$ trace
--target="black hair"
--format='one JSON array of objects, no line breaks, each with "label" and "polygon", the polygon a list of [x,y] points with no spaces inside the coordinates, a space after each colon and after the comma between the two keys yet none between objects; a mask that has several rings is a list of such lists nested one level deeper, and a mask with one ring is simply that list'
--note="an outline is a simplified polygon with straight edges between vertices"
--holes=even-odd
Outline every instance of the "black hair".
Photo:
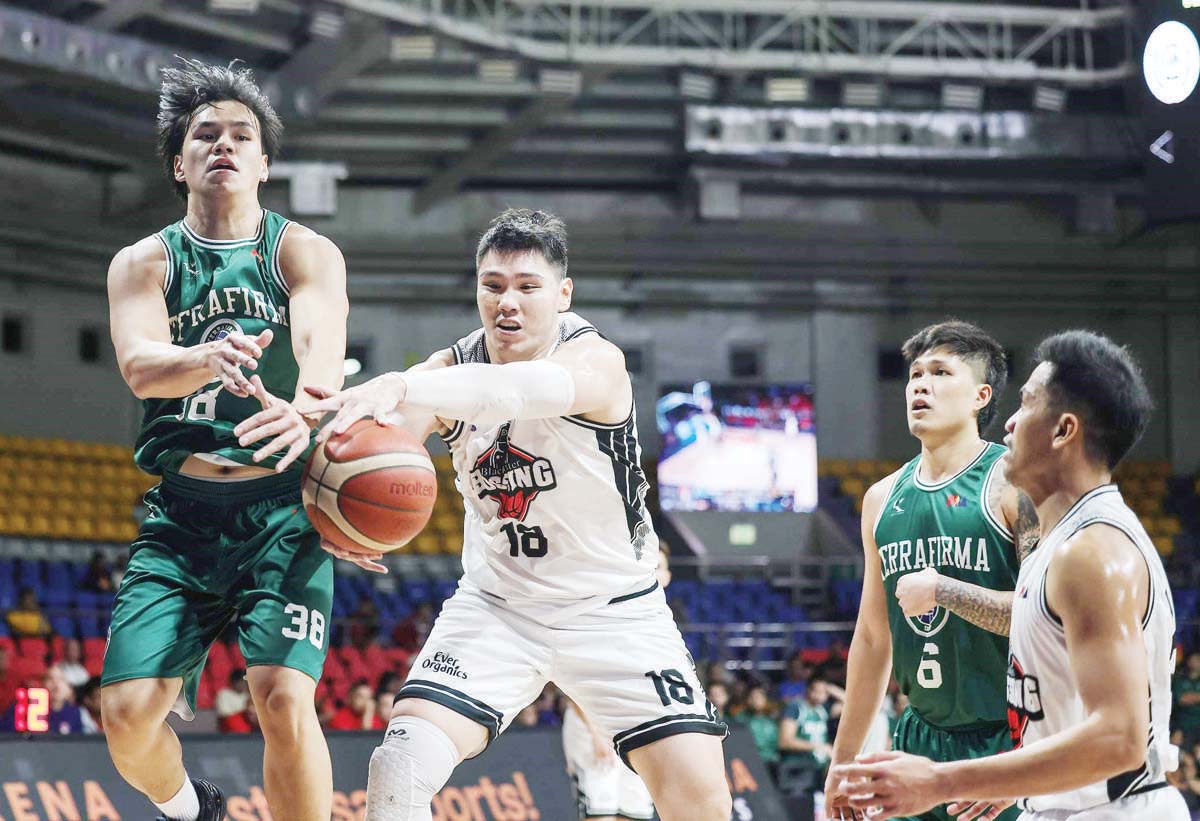
[{"label": "black hair", "polygon": [[975,368],[992,390],[991,400],[978,412],[977,423],[979,432],[983,433],[996,416],[998,401],[1006,386],[1008,372],[1006,355],[999,343],[980,328],[970,323],[953,319],[922,328],[908,339],[902,346],[901,352],[908,366],[926,353],[941,348],[962,359]]},{"label": "black hair", "polygon": [[205,106],[224,101],[233,101],[244,105],[257,117],[263,153],[272,159],[276,157],[281,145],[283,126],[269,99],[256,83],[252,70],[234,60],[225,66],[208,64],[195,60],[178,58],[180,64],[163,69],[157,117],[157,149],[167,177],[180,197],[187,200],[187,184],[174,179],[174,158],[181,153],[188,127],[195,112]]},{"label": "black hair", "polygon": [[1087,457],[1105,464],[1110,471],[1122,460],[1144,432],[1153,409],[1153,402],[1139,366],[1128,350],[1104,336],[1083,330],[1071,330],[1047,338],[1038,345],[1034,355],[1035,364],[1048,363],[1053,367],[1047,385],[1052,409],[1078,414],[1083,423],[1084,445]]},{"label": "black hair", "polygon": [[482,235],[477,246],[476,259],[477,266],[490,250],[503,254],[536,250],[550,263],[559,269],[560,277],[566,277],[568,268],[568,254],[567,231],[564,222],[552,213],[537,210],[509,208],[492,220],[487,231]]}]

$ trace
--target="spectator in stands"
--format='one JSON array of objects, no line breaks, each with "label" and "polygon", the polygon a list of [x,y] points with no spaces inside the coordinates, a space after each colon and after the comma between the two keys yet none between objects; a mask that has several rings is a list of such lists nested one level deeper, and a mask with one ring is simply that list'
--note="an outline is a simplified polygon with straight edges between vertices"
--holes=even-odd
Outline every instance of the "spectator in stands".
[{"label": "spectator in stands", "polygon": [[115,590],[112,567],[101,551],[94,551],[81,585],[84,590],[101,593],[110,593]]},{"label": "spectator in stands", "polygon": [[779,759],[779,729],[777,712],[769,700],[765,686],[756,682],[750,687],[745,708],[738,713],[735,719],[749,731],[760,754],[773,776]]},{"label": "spectator in stands", "polygon": [[376,711],[375,695],[367,679],[358,679],[351,685],[345,705],[335,714],[327,728],[331,730],[375,730],[384,729],[385,724]]},{"label": "spectator in stands", "polygon": [[716,660],[708,662],[705,666],[703,681],[706,690],[715,683],[722,683],[727,686],[731,684],[733,678],[723,661]]},{"label": "spectator in stands", "polygon": [[219,732],[231,734],[244,734],[254,731],[249,717],[250,698],[245,669],[236,667],[230,673],[226,685],[219,689],[215,697],[214,705],[217,716],[217,724]]},{"label": "spectator in stands", "polygon": [[433,606],[428,603],[421,603],[402,621],[397,625],[393,633],[393,644],[411,653],[417,653],[423,645],[433,625],[435,614]]},{"label": "spectator in stands", "polygon": [[[54,665],[47,669],[43,681],[49,700],[49,711],[45,717],[46,725],[45,732],[53,735],[79,734],[83,732],[83,726],[80,708],[74,703],[74,690],[67,682],[60,667]],[[16,706],[14,703],[0,719],[0,732],[13,732],[18,730],[16,719]],[[20,730],[26,731],[28,726]]]},{"label": "spectator in stands", "polygon": [[709,701],[716,710],[718,715],[723,719],[727,714],[730,703],[730,689],[725,682],[717,680],[710,683],[706,688]]},{"label": "spectator in stands", "polygon": [[814,673],[822,678],[826,683],[844,687],[846,683],[848,647],[841,639],[831,642],[828,655],[817,667]]},{"label": "spectator in stands", "polygon": [[381,675],[375,689],[376,715],[382,717],[390,715],[396,695],[399,691],[403,683],[403,677],[388,670]]},{"label": "spectator in stands", "polygon": [[20,684],[19,676],[12,668],[10,662],[10,654],[7,647],[0,646],[0,714],[7,712],[15,698],[15,690]]},{"label": "spectator in stands", "polygon": [[1183,731],[1184,743],[1189,746],[1200,739],[1200,652],[1192,652],[1187,656],[1183,671],[1177,671],[1172,683],[1173,701],[1171,717],[1173,726]]},{"label": "spectator in stands", "polygon": [[83,657],[82,644],[78,639],[70,638],[65,641],[63,657],[58,663],[71,686],[77,690],[85,685],[91,677],[82,663]]},{"label": "spectator in stands", "polygon": [[48,637],[53,633],[48,621],[42,612],[36,598],[36,594],[32,588],[26,587],[20,591],[18,603],[16,607],[8,612],[7,619],[11,633],[15,637]]},{"label": "spectator in stands", "polygon": [[371,645],[378,634],[379,628],[379,611],[373,599],[368,596],[364,596],[359,601],[355,609],[350,616],[350,625],[348,633],[349,644],[359,650],[364,650]]},{"label": "spectator in stands", "polygon": [[101,681],[99,675],[88,679],[77,691],[77,701],[81,709],[81,721],[84,734],[103,734],[100,691]]},{"label": "spectator in stands", "polygon": [[812,667],[803,659],[801,651],[797,649],[787,661],[787,676],[780,684],[778,690],[779,699],[784,703],[797,699],[802,699],[807,689],[808,681],[812,674]]},{"label": "spectator in stands", "polygon": [[782,787],[790,794],[810,791],[816,786],[823,783],[831,752],[828,733],[829,713],[825,705],[830,696],[827,682],[815,675],[809,680],[804,699],[791,701],[786,707],[778,729],[778,745],[781,756],[780,774]]},{"label": "spectator in stands", "polygon": [[83,732],[83,726],[81,710],[75,702],[75,690],[68,682],[60,665],[52,665],[45,674],[44,685],[49,693],[50,700],[49,729],[50,734],[79,734]]}]

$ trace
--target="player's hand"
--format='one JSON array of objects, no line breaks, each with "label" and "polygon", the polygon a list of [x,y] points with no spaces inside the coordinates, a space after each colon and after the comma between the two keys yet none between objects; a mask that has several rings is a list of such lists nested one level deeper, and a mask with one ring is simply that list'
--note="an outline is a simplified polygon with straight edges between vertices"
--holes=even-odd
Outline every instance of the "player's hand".
[{"label": "player's hand", "polygon": [[270,344],[273,338],[273,331],[267,328],[254,338],[239,332],[230,333],[218,340],[203,345],[203,364],[222,382],[224,389],[237,396],[244,398],[254,394],[254,387],[241,369],[255,370],[265,348]]},{"label": "player's hand", "polygon": [[852,763],[831,768],[831,776],[836,776],[840,782],[838,790],[845,794],[851,807],[865,812],[868,816],[881,815],[885,818],[921,814],[945,802],[944,787],[934,763],[929,759],[899,752],[889,751],[860,756]]},{"label": "player's hand", "polygon": [[921,571],[904,575],[898,580],[895,595],[902,610],[907,617],[914,617],[927,613],[936,607],[936,586],[940,577],[936,570],[928,567]]},{"label": "player's hand", "polygon": [[392,416],[406,396],[407,386],[401,374],[388,372],[352,388],[337,392],[314,386],[305,386],[305,392],[320,401],[310,404],[304,414],[318,418],[328,412],[336,412],[335,417],[318,432],[317,442],[323,443],[330,437],[343,433],[359,418],[372,417],[381,425],[391,424]]},{"label": "player's hand", "polygon": [[961,821],[994,821],[1006,809],[1016,803],[1011,800],[993,800],[991,801],[958,801],[947,804],[946,809],[948,814],[956,817]]},{"label": "player's hand", "polygon": [[286,453],[275,466],[276,473],[282,472],[300,456],[308,446],[310,438],[310,428],[304,417],[292,404],[270,394],[265,388],[259,376],[255,374],[251,379],[254,394],[262,406],[262,410],[238,424],[233,430],[238,439],[239,445],[245,447],[268,437],[275,437],[254,453],[253,461],[257,463],[286,448]]},{"label": "player's hand", "polygon": [[840,785],[840,780],[835,773],[835,766],[831,766],[827,776],[824,791],[824,802],[826,818],[830,821],[864,821],[865,816],[862,812],[851,807],[845,793],[839,789]]},{"label": "player's hand", "polygon": [[320,547],[340,559],[351,562],[366,570],[376,573],[385,574],[389,572],[386,566],[377,561],[381,557],[379,553],[366,550],[349,550],[322,539]]}]

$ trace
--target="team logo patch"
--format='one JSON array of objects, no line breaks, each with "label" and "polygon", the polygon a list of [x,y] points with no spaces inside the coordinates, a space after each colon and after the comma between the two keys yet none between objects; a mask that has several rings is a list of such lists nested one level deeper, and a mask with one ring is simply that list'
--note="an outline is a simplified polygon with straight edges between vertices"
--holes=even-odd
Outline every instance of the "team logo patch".
[{"label": "team logo patch", "polygon": [[512,445],[509,438],[511,423],[505,423],[501,427],[493,444],[478,458],[470,475],[471,485],[480,498],[492,497],[499,505],[497,517],[523,521],[527,515],[531,504],[540,492],[556,489],[555,471],[549,460],[535,456]]},{"label": "team logo patch", "polygon": [[217,341],[222,339],[232,333],[243,333],[242,329],[236,321],[229,319],[220,319],[207,327],[202,333],[201,342],[206,343]]},{"label": "team logo patch", "polygon": [[949,494],[946,498],[946,505],[951,508],[964,508],[968,506],[967,500],[962,496],[955,494]]},{"label": "team logo patch", "polygon": [[917,616],[905,618],[909,625],[917,634],[923,637],[935,636],[945,625],[949,616],[949,611],[936,605],[933,609]]},{"label": "team logo patch", "polygon": [[1022,744],[1025,731],[1030,720],[1037,721],[1045,719],[1040,698],[1040,687],[1037,677],[1025,673],[1022,666],[1016,658],[1010,654],[1007,675],[1007,720],[1014,748],[1019,748]]}]

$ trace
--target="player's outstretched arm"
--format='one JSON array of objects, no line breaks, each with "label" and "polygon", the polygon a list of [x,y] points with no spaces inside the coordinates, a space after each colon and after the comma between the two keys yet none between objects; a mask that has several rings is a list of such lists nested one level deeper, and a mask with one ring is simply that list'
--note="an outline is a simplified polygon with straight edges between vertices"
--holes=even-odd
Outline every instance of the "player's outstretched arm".
[{"label": "player's outstretched arm", "polygon": [[276,465],[276,472],[282,472],[301,456],[309,443],[312,422],[303,415],[316,399],[301,387],[314,384],[339,388],[343,382],[348,307],[345,264],[341,252],[330,240],[299,224],[292,224],[285,235],[280,250],[280,266],[288,285],[293,354],[299,367],[299,376],[292,403],[273,396],[260,386],[261,380],[251,380],[263,409],[239,424],[234,431],[243,447],[265,439],[271,439],[254,453],[254,462],[260,462],[276,452],[287,451]]},{"label": "player's outstretched arm", "polygon": [[323,429],[321,437],[340,434],[359,418],[370,415],[380,420],[393,412],[424,412],[442,419],[468,421],[486,425],[514,419],[534,419],[580,414],[604,424],[623,420],[632,406],[632,391],[620,349],[601,338],[590,335],[565,345],[550,358],[504,364],[465,364],[431,370],[385,374],[348,391],[344,391],[313,405],[311,411],[338,413],[332,422]]},{"label": "player's outstretched arm", "polygon": [[[864,498],[861,531],[864,554],[864,578],[859,613],[849,651],[843,711],[831,752],[831,765],[852,761],[861,750],[881,704],[891,670],[892,648],[881,566],[874,535],[875,522],[896,478],[895,473],[869,488]],[[826,783],[827,807],[844,806],[844,796],[831,776]]]},{"label": "player's outstretched arm", "polygon": [[[920,757],[896,753],[878,754],[838,768],[835,774],[857,808],[881,807],[884,815],[913,815],[955,799],[1015,798],[1070,791],[1138,768],[1145,762],[1149,718],[1145,703],[1148,685],[1141,620],[1147,606],[1149,578],[1145,561],[1123,533],[1104,525],[1091,525],[1067,542],[1055,557],[1047,577],[1047,602],[1063,623],[1070,666],[1088,716],[1082,724],[1017,750],[981,759],[937,764]],[[1037,693],[1026,687],[1024,708],[1033,713],[1042,709]]]},{"label": "player's outstretched arm", "polygon": [[239,396],[251,396],[253,387],[242,369],[255,370],[263,348],[270,344],[273,334],[268,330],[256,337],[233,333],[218,341],[183,347],[172,343],[168,313],[163,291],[167,262],[165,251],[157,238],[149,237],[119,251],[110,265],[108,279],[111,336],[123,378],[138,398],[170,398],[187,396],[217,379],[221,380],[225,389]]}]

